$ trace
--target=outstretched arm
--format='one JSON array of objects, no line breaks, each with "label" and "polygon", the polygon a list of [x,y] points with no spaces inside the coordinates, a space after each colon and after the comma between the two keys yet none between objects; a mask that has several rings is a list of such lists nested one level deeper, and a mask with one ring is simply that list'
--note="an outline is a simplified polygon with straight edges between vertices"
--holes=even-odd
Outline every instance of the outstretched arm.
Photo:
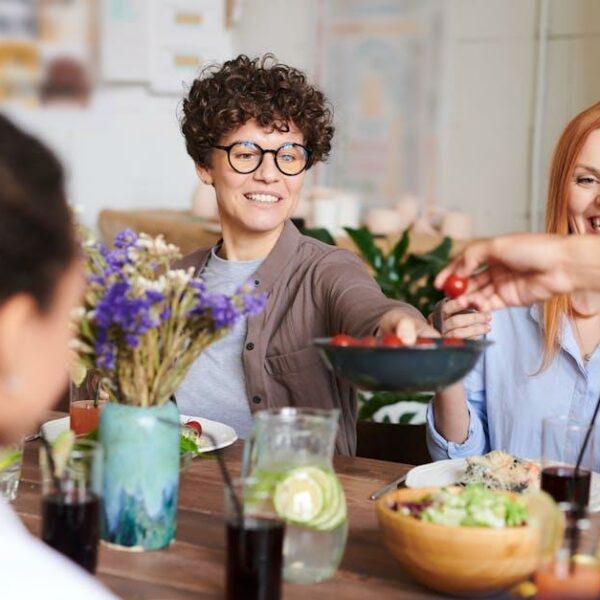
[{"label": "outstretched arm", "polygon": [[[474,306],[485,311],[511,306],[526,305],[545,300],[555,296],[583,289],[600,290],[600,237],[589,235],[574,235],[564,236],[537,234],[515,234],[478,241],[471,244],[445,269],[436,277],[436,286],[441,288],[448,277],[452,274],[470,278],[469,286],[466,293],[456,300],[461,307]],[[485,264],[484,270],[477,270]]]}]

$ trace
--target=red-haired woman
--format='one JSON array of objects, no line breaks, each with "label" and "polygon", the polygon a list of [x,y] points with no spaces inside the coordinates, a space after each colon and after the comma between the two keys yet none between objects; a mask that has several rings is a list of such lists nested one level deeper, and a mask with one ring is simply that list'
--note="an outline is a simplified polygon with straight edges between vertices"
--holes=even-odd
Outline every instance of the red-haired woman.
[{"label": "red-haired woman", "polygon": [[[453,315],[447,319],[443,334],[466,337],[489,332],[488,339],[495,342],[485,353],[475,369],[464,381],[436,395],[428,410],[428,446],[433,459],[462,457],[501,449],[522,457],[539,457],[541,448],[541,423],[546,416],[566,415],[579,420],[589,420],[600,391],[600,294],[596,291],[578,291],[550,299],[530,307],[511,308],[495,312],[489,324],[481,316]],[[600,102],[577,115],[567,126],[556,147],[551,167],[546,216],[546,233],[600,236]],[[459,301],[453,310],[463,308]]]}]

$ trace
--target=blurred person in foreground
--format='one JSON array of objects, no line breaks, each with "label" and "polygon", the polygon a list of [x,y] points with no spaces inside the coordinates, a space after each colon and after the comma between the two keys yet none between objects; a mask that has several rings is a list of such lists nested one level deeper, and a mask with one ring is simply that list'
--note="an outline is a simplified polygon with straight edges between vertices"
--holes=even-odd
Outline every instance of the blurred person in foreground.
[{"label": "blurred person in foreground", "polygon": [[176,395],[180,412],[226,422],[244,439],[252,426],[252,412],[268,408],[291,406],[342,410],[336,451],[353,455],[356,448],[356,395],[353,386],[335,378],[325,365],[311,340],[343,333],[356,337],[393,333],[410,342],[417,335],[437,335],[414,307],[386,298],[359,258],[350,252],[302,235],[291,222],[307,170],[329,156],[333,133],[332,112],[322,92],[308,82],[302,71],[277,63],[271,55],[251,60],[245,55],[204,71],[192,86],[183,104],[182,132],[200,179],[215,188],[223,239],[215,247],[198,250],[183,261],[183,266],[196,268],[211,291],[229,294],[247,282],[269,297],[264,312],[239,323],[230,334],[207,349],[193,365]]},{"label": "blurred person in foreground", "polygon": [[[65,200],[63,172],[57,160],[44,146],[0,116],[0,444],[11,443],[33,429],[57,400],[67,383],[68,346],[71,311],[79,302],[84,288],[69,211]],[[0,581],[1,597],[13,600],[40,598],[48,600],[108,600],[114,597],[82,569],[29,534],[10,506],[0,502]]]},{"label": "blurred person in foreground", "polygon": [[[494,277],[497,285],[508,274],[502,263],[491,261],[487,273],[479,274],[478,285],[483,287],[479,294],[490,296],[494,306],[521,304],[523,299],[535,302],[530,306],[516,306],[492,313],[459,314],[468,298],[448,300],[442,332],[445,336],[472,338],[485,334],[494,344],[486,349],[475,367],[463,381],[437,393],[428,409],[427,418],[428,448],[433,459],[460,458],[500,449],[524,458],[539,458],[541,451],[541,432],[543,418],[567,414],[573,420],[590,421],[600,389],[600,292],[574,287],[568,265],[560,260],[560,245],[584,266],[589,264],[587,244],[593,248],[600,235],[600,102],[573,118],[562,133],[555,150],[551,166],[546,216],[546,233],[568,238],[543,241],[539,237],[520,258],[525,261],[537,258],[554,271],[530,272],[527,281],[500,284],[501,296],[489,295],[493,288],[486,287]],[[495,253],[505,253],[513,266],[519,263],[518,244],[510,249],[511,237],[499,242],[483,242],[483,248],[497,247]],[[548,287],[553,291],[553,298],[545,291]],[[569,238],[581,240],[573,243]],[[580,246],[583,250],[571,250]]]}]

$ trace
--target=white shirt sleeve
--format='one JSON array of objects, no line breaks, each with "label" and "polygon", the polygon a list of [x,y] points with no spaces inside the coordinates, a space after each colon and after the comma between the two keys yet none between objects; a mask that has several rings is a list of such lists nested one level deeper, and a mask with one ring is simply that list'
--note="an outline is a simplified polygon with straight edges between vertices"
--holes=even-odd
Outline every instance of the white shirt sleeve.
[{"label": "white shirt sleeve", "polygon": [[1,597],[12,600],[31,600],[37,598],[48,600],[117,600],[116,596],[111,593],[94,577],[29,533],[8,505],[0,505],[0,571],[2,575],[0,581]]}]

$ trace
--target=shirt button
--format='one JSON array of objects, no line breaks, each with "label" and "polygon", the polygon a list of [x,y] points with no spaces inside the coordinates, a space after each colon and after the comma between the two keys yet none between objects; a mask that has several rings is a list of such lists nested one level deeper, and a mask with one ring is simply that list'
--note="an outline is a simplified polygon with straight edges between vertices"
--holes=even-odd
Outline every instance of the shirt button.
[{"label": "shirt button", "polygon": [[261,403],[262,400],[260,396],[255,396],[252,398],[252,402],[256,404],[257,404]]},{"label": "shirt button", "polygon": [[250,343],[246,344],[246,348],[249,352],[250,351],[254,349],[254,345],[251,341]]},{"label": "shirt button", "polygon": [[257,288],[260,284],[260,280],[259,279],[255,279],[254,282],[254,284]]}]

